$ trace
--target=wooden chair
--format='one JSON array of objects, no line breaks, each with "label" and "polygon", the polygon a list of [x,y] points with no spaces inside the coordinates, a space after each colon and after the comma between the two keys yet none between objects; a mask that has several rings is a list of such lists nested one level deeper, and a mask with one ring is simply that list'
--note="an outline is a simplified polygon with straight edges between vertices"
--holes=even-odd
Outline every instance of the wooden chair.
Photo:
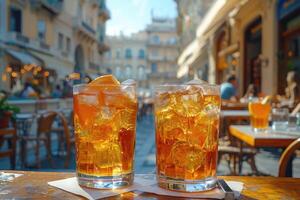
[{"label": "wooden chair", "polygon": [[[5,129],[0,129],[0,145],[1,143],[2,145],[4,141],[8,141],[8,149],[7,149],[4,151],[0,151],[0,158],[5,157],[9,157],[10,159],[10,163],[11,169],[15,169],[16,165],[16,142],[17,138],[16,129],[14,128],[7,128]],[[1,148],[1,145],[0,146]]]},{"label": "wooden chair", "polygon": [[[241,149],[239,145],[236,141],[234,137],[231,136],[229,129],[229,125],[242,123],[246,119],[239,119],[234,117],[232,118],[227,118],[226,122],[225,123],[224,119],[220,121],[223,122],[222,126],[224,126],[222,130],[228,133],[225,137],[219,139],[219,143],[218,152],[219,154],[217,163],[219,164],[222,158],[226,157],[225,161],[226,160],[229,168],[231,172],[231,174],[236,175],[240,173],[241,173],[243,162],[246,161],[250,166],[253,174],[258,174],[258,172],[255,161],[255,156],[257,152],[255,149],[251,148],[243,148],[243,150],[241,153]],[[233,165],[233,169],[232,171],[231,165]]]},{"label": "wooden chair", "polygon": [[279,163],[279,171],[278,176],[281,177],[286,177],[287,173],[287,167],[288,163],[292,157],[296,150],[300,149],[300,138],[298,138],[298,139],[291,143],[285,150],[280,158]]},{"label": "wooden chair", "polygon": [[69,161],[71,156],[72,146],[73,145],[75,145],[75,141],[74,134],[71,134],[70,126],[68,125],[68,121],[66,117],[62,114],[61,113],[57,113],[58,118],[61,120],[62,127],[63,129],[64,137],[66,148],[66,158],[64,166],[66,168],[70,167],[69,166]]},{"label": "wooden chair", "polygon": [[[40,168],[40,155],[39,157],[40,151],[40,142],[43,142],[46,148],[47,153],[47,157],[50,163],[51,167],[53,166],[52,162],[51,149],[51,139],[52,125],[56,116],[57,116],[57,113],[52,111],[48,111],[40,115],[37,121],[37,135],[35,136],[22,136],[22,140],[26,141],[26,142],[30,141],[34,141],[36,142],[36,146],[35,151],[37,167]],[[26,149],[23,150],[26,151]]]}]

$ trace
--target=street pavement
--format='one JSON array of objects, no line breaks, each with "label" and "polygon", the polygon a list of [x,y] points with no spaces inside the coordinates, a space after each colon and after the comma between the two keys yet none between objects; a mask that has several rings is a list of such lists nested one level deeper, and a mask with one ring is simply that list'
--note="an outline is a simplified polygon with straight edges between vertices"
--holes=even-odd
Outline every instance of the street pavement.
[{"label": "street pavement", "polygon": [[[153,115],[147,115],[138,121],[137,128],[136,140],[135,163],[135,173],[155,173],[155,143],[154,120]],[[257,167],[260,172],[274,176],[277,176],[278,168],[278,163],[281,153],[281,151],[277,149],[260,149],[260,150],[256,157],[256,161]],[[46,158],[46,154],[45,149],[41,150],[42,161],[42,165],[41,169],[29,168],[20,168],[19,162],[17,162],[17,169],[22,170],[29,170],[52,171],[75,171],[75,157],[73,152],[69,168],[65,170],[64,166],[65,156],[58,156],[56,150],[57,145],[57,141],[55,137],[52,143],[53,151],[53,162],[55,163],[54,168],[50,168],[50,166]],[[217,171],[218,175],[228,175],[230,172],[228,167],[225,161],[221,161]],[[296,158],[294,161],[293,166],[294,177],[300,178],[300,158]],[[27,159],[29,163],[33,164],[35,162],[34,151],[32,147],[27,153],[28,157]],[[9,159],[1,158],[0,161],[0,169],[9,169]],[[245,175],[251,173],[250,166],[244,162],[242,174]]]}]

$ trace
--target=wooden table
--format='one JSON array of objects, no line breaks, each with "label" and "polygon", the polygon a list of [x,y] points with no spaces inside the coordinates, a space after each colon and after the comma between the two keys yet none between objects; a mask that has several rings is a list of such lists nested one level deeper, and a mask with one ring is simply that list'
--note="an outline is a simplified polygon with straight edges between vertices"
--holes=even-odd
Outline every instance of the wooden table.
[{"label": "wooden table", "polygon": [[[73,173],[39,172],[9,171],[12,172],[25,174],[22,176],[17,178],[12,182],[2,188],[0,187],[0,199],[62,199],[66,200],[73,199],[82,199],[81,197],[47,185],[47,182],[72,177],[76,175]],[[286,178],[264,177],[227,176],[223,177],[219,177],[228,180],[240,181],[244,183],[244,188],[241,195],[241,199],[299,199],[300,195],[300,179],[294,178]],[[138,191],[134,191],[114,197],[108,199],[158,199],[169,199],[167,200],[176,199],[175,197],[160,196],[148,193],[143,193]],[[184,198],[179,198],[177,199],[181,200]]]},{"label": "wooden table", "polygon": [[233,119],[238,120],[248,120],[250,119],[250,115],[248,111],[249,110],[221,110],[221,115],[220,113],[221,118],[233,120]]},{"label": "wooden table", "polygon": [[234,102],[224,102],[223,100],[221,108],[223,109],[221,110],[246,110],[248,107],[248,103]]},{"label": "wooden table", "polygon": [[[290,144],[296,139],[300,137],[300,132],[291,131],[287,131],[273,132],[270,127],[266,132],[259,132],[257,133],[252,130],[251,126],[247,125],[231,125],[229,129],[230,129],[230,134],[237,138],[240,142],[241,154],[242,156],[243,148],[243,142],[244,142],[252,147],[258,148],[269,147],[281,148],[285,148]],[[290,161],[288,167],[288,175],[292,177],[292,161]],[[241,172],[241,168],[240,167],[239,172]]]},{"label": "wooden table", "polygon": [[300,137],[300,132],[291,132],[285,131],[277,132],[273,132],[269,129],[268,131],[264,132],[255,133],[249,125],[231,125],[229,129],[230,129],[230,134],[237,138],[238,139],[253,147],[259,148],[260,147],[279,147],[284,148],[286,147],[296,139]]},{"label": "wooden table", "polygon": [[236,124],[245,123],[245,122],[249,123],[250,117],[248,110],[221,110],[220,114],[221,122],[221,131],[220,136],[224,136],[228,135],[225,133],[229,133],[229,126],[232,124]]}]

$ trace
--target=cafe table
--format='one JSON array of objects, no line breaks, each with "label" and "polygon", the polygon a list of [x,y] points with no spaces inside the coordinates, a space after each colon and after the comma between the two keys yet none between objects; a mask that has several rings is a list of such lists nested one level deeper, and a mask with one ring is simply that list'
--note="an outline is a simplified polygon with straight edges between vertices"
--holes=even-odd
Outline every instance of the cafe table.
[{"label": "cafe table", "polygon": [[20,158],[21,166],[23,169],[26,165],[26,159],[27,155],[26,142],[23,137],[26,136],[28,136],[30,133],[30,129],[31,127],[35,116],[31,113],[18,113],[16,116],[16,122],[18,139],[20,143],[20,149],[19,147],[20,153]]},{"label": "cafe table", "polygon": [[[4,184],[0,184],[0,199],[62,199],[66,200],[73,199],[83,199],[83,197],[77,196],[54,187],[48,185],[47,182],[67,178],[74,177],[76,173],[64,172],[43,172],[21,171],[4,171],[6,172],[22,174],[24,175],[16,178],[12,181]],[[245,183],[241,194],[240,199],[299,199],[300,195],[300,178],[288,178],[266,177],[229,176],[221,176],[220,178],[230,181],[239,181]],[[164,200],[177,199],[173,197],[161,196],[145,192],[134,191],[106,199],[153,199],[151,200],[159,199]],[[185,198],[177,198],[181,200]]]},{"label": "cafe table", "polygon": [[[269,127],[267,131],[261,132],[254,132],[251,127],[252,126],[246,125],[233,125],[229,126],[230,134],[236,138],[240,141],[240,151],[242,155],[243,149],[243,142],[252,147],[257,148],[266,148],[270,147],[277,148],[285,148],[295,140],[300,137],[300,132],[298,131],[293,131],[289,130],[283,131],[274,131],[270,128]],[[288,171],[289,171],[288,175],[291,176],[292,174],[292,170],[291,161],[289,162]],[[241,169],[239,169],[239,172],[241,172]]]}]

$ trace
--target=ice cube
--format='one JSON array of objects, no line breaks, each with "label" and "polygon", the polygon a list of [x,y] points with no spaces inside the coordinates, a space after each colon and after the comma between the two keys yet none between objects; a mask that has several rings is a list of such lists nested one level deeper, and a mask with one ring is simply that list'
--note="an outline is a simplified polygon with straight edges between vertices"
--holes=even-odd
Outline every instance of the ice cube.
[{"label": "ice cube", "polygon": [[94,161],[98,163],[97,166],[99,168],[112,168],[119,169],[120,172],[121,170],[122,165],[121,160],[121,156],[122,154],[121,149],[119,144],[112,141],[110,141],[106,140],[108,141],[100,142],[95,141],[94,144],[95,153],[94,154]]},{"label": "ice cube", "polygon": [[185,117],[193,117],[198,115],[202,110],[202,100],[203,96],[201,92],[197,91],[199,92],[193,92],[185,94],[182,95],[177,97],[175,108],[176,112]]},{"label": "ice cube", "polygon": [[79,94],[79,103],[81,104],[94,105],[94,106],[98,105],[98,95],[92,94]]},{"label": "ice cube", "polygon": [[136,84],[137,84],[135,80],[131,79],[129,79],[121,83],[121,88],[122,92],[123,92],[128,95],[128,97],[134,101],[136,97]]},{"label": "ice cube", "polygon": [[198,168],[204,165],[205,159],[203,150],[198,146],[194,145],[191,145],[185,142],[177,142],[173,147],[170,154],[171,154],[171,158],[174,165],[184,170],[188,170],[189,172],[193,172]]},{"label": "ice cube", "polygon": [[123,128],[127,130],[133,130],[135,129],[136,119],[136,110],[131,109],[127,108],[126,108],[118,111],[113,120],[115,122],[113,123],[118,123],[118,128],[119,130]]}]

